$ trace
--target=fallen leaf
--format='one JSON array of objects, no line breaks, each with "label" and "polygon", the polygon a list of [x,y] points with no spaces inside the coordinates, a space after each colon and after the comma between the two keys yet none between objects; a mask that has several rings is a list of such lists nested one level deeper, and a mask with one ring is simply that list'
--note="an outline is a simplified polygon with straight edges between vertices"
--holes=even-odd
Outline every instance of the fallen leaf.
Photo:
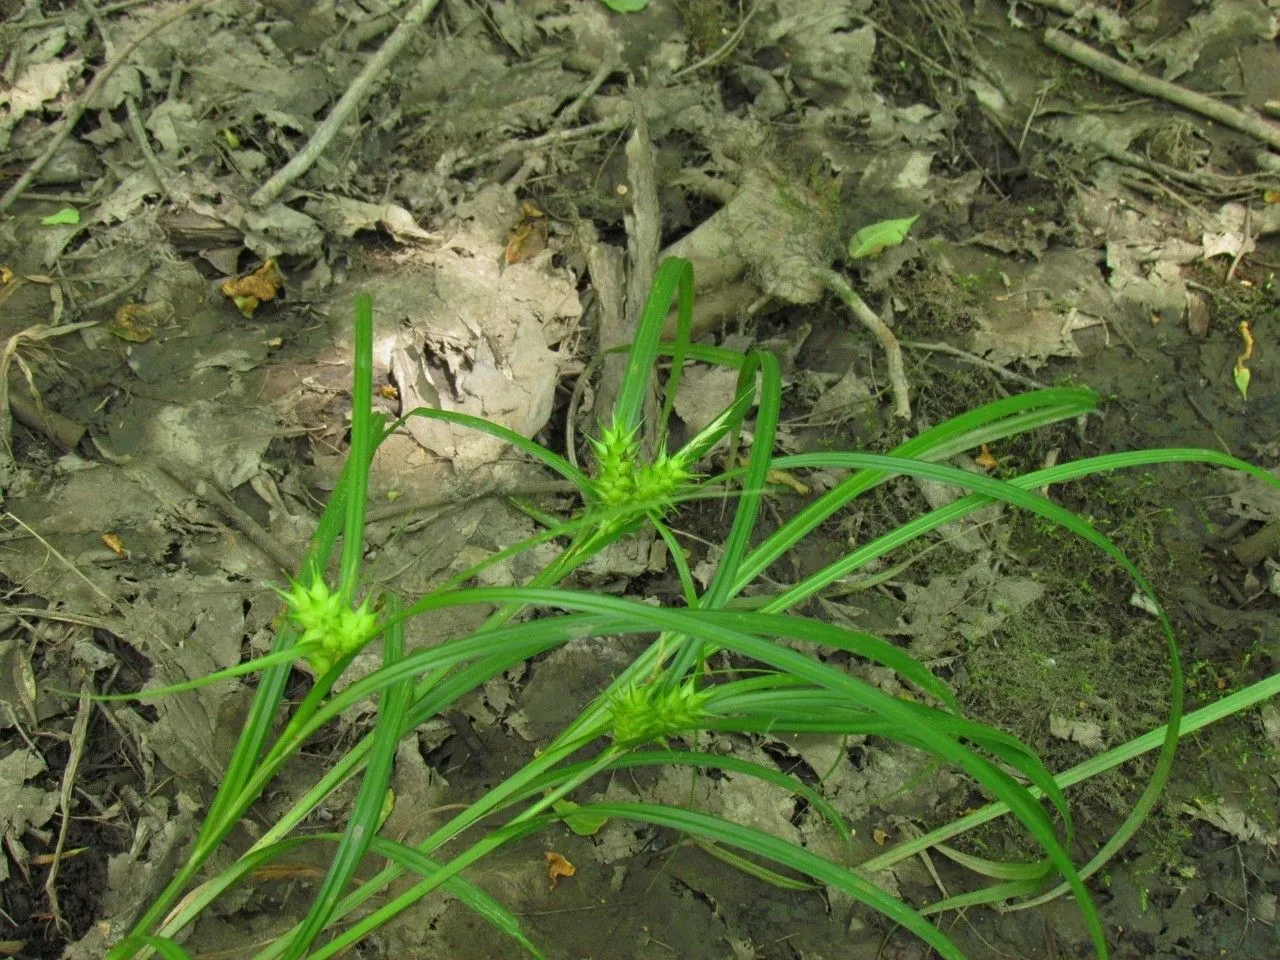
[{"label": "fallen leaf", "polygon": [[796,494],[803,496],[810,494],[810,488],[789,472],[775,469],[767,470],[766,479],[767,483],[786,487]]},{"label": "fallen leaf", "polygon": [[608,817],[592,814],[576,814],[572,812],[580,805],[564,799],[556,801],[553,805],[557,812],[563,815],[564,822],[572,831],[580,836],[593,836],[608,822]]},{"label": "fallen leaf", "polygon": [[889,837],[889,834],[881,828],[874,828],[872,832],[872,838],[877,846],[884,846]]},{"label": "fallen leaf", "polygon": [[67,61],[52,61],[27,67],[10,86],[6,84],[6,89],[0,92],[0,104],[7,104],[6,126],[11,126],[28,113],[41,109],[47,103],[57,98],[66,90],[68,78],[78,71],[79,63]]},{"label": "fallen leaf", "polygon": [[548,234],[548,225],[545,213],[526,201],[522,206],[522,220],[510,233],[505,250],[505,263],[512,264],[531,259],[546,247]]},{"label": "fallen leaf", "polygon": [[906,218],[886,220],[860,228],[852,237],[849,244],[849,259],[859,259],[876,255],[888,248],[901,245],[906,238],[909,231],[919,215]]},{"label": "fallen leaf", "polygon": [[988,471],[992,471],[999,467],[1000,463],[990,452],[987,445],[985,443],[981,445],[981,452],[975,459],[975,463],[979,466]]},{"label": "fallen leaf", "polygon": [[1050,735],[1060,739],[1078,743],[1090,750],[1101,750],[1104,745],[1101,726],[1097,722],[1070,719],[1059,715],[1050,715]]},{"label": "fallen leaf", "polygon": [[148,342],[153,336],[154,328],[144,321],[155,312],[152,306],[130,302],[121,305],[116,311],[108,329],[112,335],[127,342],[142,343]]},{"label": "fallen leaf", "polygon": [[104,533],[101,537],[102,542],[117,556],[122,559],[129,559],[129,553],[120,537],[113,533]]},{"label": "fallen leaf", "polygon": [[220,290],[234,301],[244,316],[252,317],[257,307],[263,302],[274,299],[282,287],[284,279],[277,266],[274,258],[268,258],[259,268],[252,273],[224,281]]},{"label": "fallen leaf", "polygon": [[55,213],[41,218],[41,224],[46,226],[59,225],[74,225],[80,223],[80,215],[79,211],[72,207],[64,207]]},{"label": "fallen leaf", "polygon": [[556,889],[560,877],[573,877],[576,872],[576,867],[562,855],[554,852],[545,852],[550,889]]}]

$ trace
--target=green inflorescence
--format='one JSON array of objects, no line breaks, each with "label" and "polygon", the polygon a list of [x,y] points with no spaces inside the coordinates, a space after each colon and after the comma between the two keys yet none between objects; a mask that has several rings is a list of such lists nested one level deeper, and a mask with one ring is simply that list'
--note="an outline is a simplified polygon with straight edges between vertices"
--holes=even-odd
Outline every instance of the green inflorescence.
[{"label": "green inflorescence", "polygon": [[615,423],[602,429],[600,439],[590,439],[596,462],[594,488],[601,502],[607,506],[620,507],[648,503],[661,503],[671,501],[694,477],[682,458],[662,452],[650,463],[641,462],[637,430]]},{"label": "green inflorescence", "polygon": [[322,579],[316,578],[309,587],[295,581],[288,592],[280,592],[289,609],[289,616],[302,631],[297,646],[319,676],[323,676],[341,659],[362,647],[378,633],[377,615],[369,610],[367,600],[354,610],[340,592],[333,592]]},{"label": "green inflorescence", "polygon": [[698,689],[691,678],[678,685],[671,686],[655,683],[627,687],[612,698],[609,706],[612,722],[612,736],[617,746],[632,747],[655,741],[662,741],[666,736],[696,727],[708,716],[704,707],[709,697],[708,691]]}]

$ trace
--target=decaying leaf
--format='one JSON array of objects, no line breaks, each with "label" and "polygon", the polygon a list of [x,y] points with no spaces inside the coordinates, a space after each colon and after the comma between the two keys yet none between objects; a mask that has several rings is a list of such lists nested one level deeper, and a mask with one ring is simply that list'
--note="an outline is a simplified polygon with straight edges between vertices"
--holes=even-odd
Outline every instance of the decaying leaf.
[{"label": "decaying leaf", "polygon": [[252,273],[224,281],[221,287],[222,293],[232,299],[245,317],[251,318],[259,305],[263,302],[273,300],[282,287],[284,279],[277,266],[274,258],[268,258],[259,268]]},{"label": "decaying leaf", "polygon": [[[53,816],[58,804],[58,795],[25,783],[45,771],[45,762],[34,750],[19,749],[0,760],[0,833],[18,839],[27,831],[38,831]],[[0,856],[0,882],[8,878],[8,858]]]},{"label": "decaying leaf", "polygon": [[1050,715],[1050,734],[1060,739],[1078,743],[1090,750],[1101,750],[1104,745],[1101,726],[1097,723],[1090,721],[1074,720],[1058,715]]},{"label": "decaying leaf", "polygon": [[309,201],[303,209],[329,231],[340,236],[351,237],[362,231],[372,231],[381,228],[398,242],[419,241],[439,241],[440,237],[421,228],[409,211],[398,205],[365,202],[343,197],[324,197]]},{"label": "decaying leaf", "polygon": [[559,853],[548,851],[545,855],[549,884],[551,889],[555,889],[561,877],[573,877],[576,872],[576,867]]},{"label": "decaying leaf", "polygon": [[510,264],[530,260],[546,247],[548,234],[547,214],[525,201],[522,205],[522,220],[510,233],[505,249],[505,263]]},{"label": "decaying leaf", "polygon": [[129,302],[121,305],[115,312],[112,323],[108,325],[109,332],[119,339],[129,342],[144,343],[150,340],[154,333],[154,329],[146,320],[157,312],[153,306]]}]

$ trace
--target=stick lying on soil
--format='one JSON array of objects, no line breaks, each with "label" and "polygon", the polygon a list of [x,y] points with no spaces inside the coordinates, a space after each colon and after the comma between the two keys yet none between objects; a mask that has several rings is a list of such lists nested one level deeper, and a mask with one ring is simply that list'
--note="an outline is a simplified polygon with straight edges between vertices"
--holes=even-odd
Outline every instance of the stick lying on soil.
[{"label": "stick lying on soil", "polygon": [[82,95],[66,109],[56,131],[44,150],[0,199],[0,214],[6,212],[22,195],[53,157],[110,78],[146,40],[212,0],[189,0],[189,2],[158,18],[121,49],[118,54],[100,69]]},{"label": "stick lying on soil", "polygon": [[1099,52],[1061,31],[1050,28],[1045,31],[1043,42],[1054,51],[1110,79],[1140,93],[1161,98],[1171,103],[1200,114],[1221,124],[1259,139],[1280,151],[1280,126],[1222,103],[1212,98],[1177,85],[1148,75]]},{"label": "stick lying on soil", "polygon": [[250,199],[254,206],[266,206],[278,198],[284,189],[309,170],[323,153],[336,134],[367,98],[375,82],[395,58],[401,53],[416,29],[434,9],[439,0],[419,0],[413,8],[368,62],[306,144],[287,164],[273,175]]}]

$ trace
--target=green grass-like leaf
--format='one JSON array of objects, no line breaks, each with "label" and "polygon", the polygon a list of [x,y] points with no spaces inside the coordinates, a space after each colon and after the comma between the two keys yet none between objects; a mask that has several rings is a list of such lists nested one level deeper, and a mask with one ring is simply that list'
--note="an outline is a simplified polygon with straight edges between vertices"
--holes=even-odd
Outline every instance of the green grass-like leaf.
[{"label": "green grass-like leaf", "polygon": [[[725,437],[734,453],[752,407],[757,409],[745,465],[731,462],[719,475],[675,483],[659,497],[608,508],[596,481],[542,445],[482,418],[433,409],[412,412],[496,436],[570,481],[583,497],[582,511],[565,521],[543,516],[546,530],[495,553],[401,610],[392,600],[382,620],[384,655],[380,668],[333,693],[353,651],[317,679],[303,699],[286,709],[282,690],[297,655],[297,632],[283,624],[267,657],[147,695],[174,692],[249,673],[262,673],[241,736],[188,860],[110,956],[115,960],[152,952],[185,958],[173,939],[224,891],[303,842],[335,841],[330,869],[302,923],[257,953],[258,959],[336,956],[427,893],[444,888],[532,955],[541,956],[510,913],[462,877],[463,871],[506,843],[559,821],[593,830],[606,817],[626,818],[688,833],[715,855],[774,884],[797,884],[760,861],[836,886],[911,930],[948,958],[961,954],[925,915],[1017,897],[1022,908],[1067,891],[1076,896],[1100,958],[1107,955],[1100,920],[1082,880],[1112,857],[1148,814],[1168,776],[1179,731],[1212,721],[1280,689],[1280,677],[1224,701],[1221,708],[1181,718],[1181,674],[1172,630],[1157,604],[1171,663],[1170,715],[1167,726],[1056,777],[1017,738],[961,716],[951,690],[908,654],[884,639],[784,612],[874,559],[995,500],[1031,511],[1102,550],[1154,601],[1151,583],[1105,536],[1034,490],[1099,472],[1169,462],[1199,462],[1241,470],[1280,488],[1280,482],[1254,466],[1211,451],[1164,450],[1093,457],[1003,481],[954,469],[939,461],[990,442],[1092,411],[1098,398],[1086,389],[1041,390],[988,404],[933,427],[886,455],[847,453],[772,456],[783,387],[774,357],[688,343],[693,306],[692,266],[674,258],[660,265],[631,345],[612,424],[640,436],[659,356],[671,361],[657,423],[648,424],[658,449],[630,452],[640,476],[666,448],[667,427],[686,361],[723,365],[739,372],[734,401],[673,457],[690,470]],[[673,728],[638,725],[669,737],[700,731],[871,733],[915,747],[966,772],[996,799],[990,806],[854,867],[829,862],[782,840],[694,810],[642,804],[577,804],[569,795],[593,778],[640,766],[715,768],[752,777],[807,801],[849,848],[849,830],[821,791],[758,763],[686,750],[609,747],[584,761],[579,753],[611,730],[610,709],[622,691],[638,691],[632,709],[663,708]],[[410,848],[378,837],[396,745],[422,723],[514,665],[579,637],[659,635],[533,760]],[[351,453],[297,578],[305,590],[325,571],[341,536],[339,590],[354,605],[359,589],[368,467],[377,445],[405,421],[386,424],[371,412],[372,305],[357,299]],[[951,504],[919,516],[769,597],[741,595],[812,532],[878,484],[900,475],[930,477],[971,491]],[[379,699],[375,730],[338,758],[238,861],[188,892],[197,874],[291,757],[344,711],[369,696]],[[647,524],[666,542],[683,594],[684,608],[666,608],[556,587],[592,555]],[[1154,775],[1120,827],[1082,869],[1068,857],[1072,825],[1062,788],[1139,752],[1160,748]],[[915,910],[879,890],[866,876],[929,846],[995,884]],[[699,593],[675,529],[661,518],[688,499],[727,496],[734,499],[734,518],[708,588]],[[940,845],[949,837],[1004,812],[1013,812],[1046,855],[1028,863],[996,863]],[[758,519],[770,469],[853,471],[762,538]],[[402,633],[408,618],[462,605],[496,605],[499,611],[473,633],[405,654]],[[848,672],[791,648],[792,640],[815,644],[888,667],[920,694],[914,703],[888,695]],[[465,587],[485,567],[553,540],[567,545],[526,587]],[[361,787],[342,837],[290,835],[337,786],[362,774]],[[709,655],[728,650],[744,663],[728,681],[706,669]],[[659,340],[673,298],[678,320],[674,342]],[[375,856],[385,865],[360,883],[355,868]],[[387,899],[389,884],[407,870],[419,878]],[[518,611],[540,610],[539,619],[512,622]],[[747,598],[757,609],[733,608]]]}]

